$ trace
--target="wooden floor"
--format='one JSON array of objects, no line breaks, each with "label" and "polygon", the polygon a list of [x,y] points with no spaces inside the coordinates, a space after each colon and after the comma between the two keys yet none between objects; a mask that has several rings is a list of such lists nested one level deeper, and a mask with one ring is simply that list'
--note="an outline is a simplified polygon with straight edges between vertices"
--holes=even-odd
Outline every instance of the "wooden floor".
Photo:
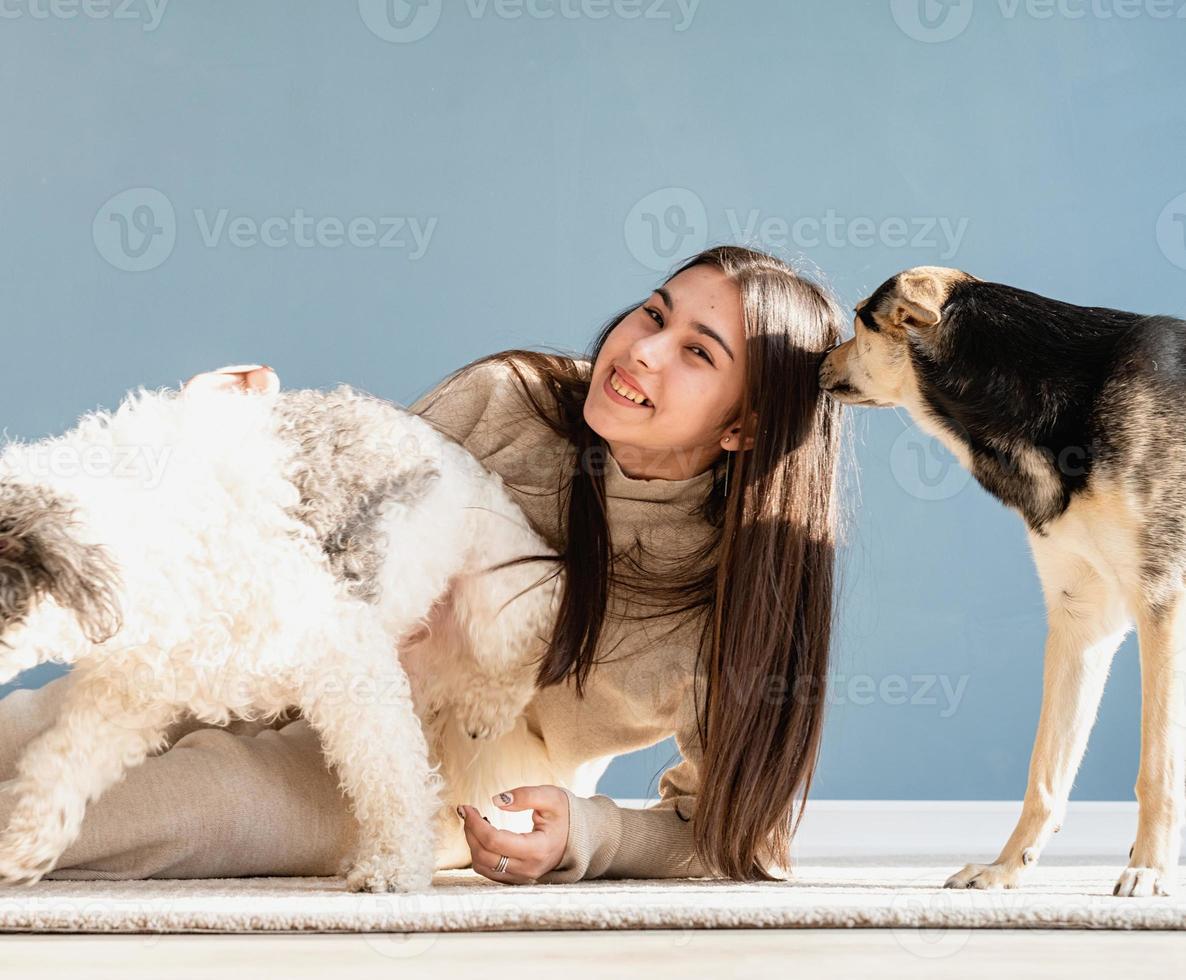
[{"label": "wooden floor", "polygon": [[813,979],[828,978],[986,978],[1133,976],[1139,970],[1166,977],[1181,976],[1186,966],[1186,937],[1178,933],[1130,932],[984,930],[932,934],[913,930],[692,930],[641,932],[581,932],[215,936],[142,935],[138,936],[0,936],[0,969],[10,977],[48,976],[97,977],[115,980],[213,978],[229,968],[256,967],[262,974],[293,980],[340,978],[488,976],[574,980],[626,976],[657,978],[786,976],[793,970]]}]

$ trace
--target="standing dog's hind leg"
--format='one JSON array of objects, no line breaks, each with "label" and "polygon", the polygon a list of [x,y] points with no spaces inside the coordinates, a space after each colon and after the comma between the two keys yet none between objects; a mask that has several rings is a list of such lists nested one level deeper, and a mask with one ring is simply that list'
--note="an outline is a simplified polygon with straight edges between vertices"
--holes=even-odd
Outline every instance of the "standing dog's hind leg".
[{"label": "standing dog's hind leg", "polygon": [[1186,809],[1186,625],[1186,599],[1179,593],[1170,602],[1141,610],[1138,615],[1141,679],[1141,745],[1139,770],[1135,788],[1139,807],[1138,830],[1128,865],[1112,892],[1119,896],[1169,895],[1175,887],[1181,843],[1181,830]]}]

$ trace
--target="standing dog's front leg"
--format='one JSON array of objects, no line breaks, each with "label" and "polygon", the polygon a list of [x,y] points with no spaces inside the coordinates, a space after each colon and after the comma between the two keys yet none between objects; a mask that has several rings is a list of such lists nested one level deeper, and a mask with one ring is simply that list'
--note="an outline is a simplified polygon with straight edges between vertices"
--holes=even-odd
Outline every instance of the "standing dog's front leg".
[{"label": "standing dog's front leg", "polygon": [[1186,808],[1186,697],[1186,649],[1184,645],[1183,598],[1179,593],[1168,602],[1141,610],[1138,616],[1142,695],[1140,764],[1135,789],[1139,805],[1138,828],[1129,863],[1113,890],[1116,896],[1169,895],[1174,889],[1181,843],[1181,829]]},{"label": "standing dog's front leg", "polygon": [[1032,542],[1047,604],[1048,630],[1045,654],[1042,704],[1021,816],[1013,832],[992,865],[969,864],[944,883],[949,888],[1010,888],[1018,885],[1024,868],[1034,865],[1051,834],[1061,826],[1070,789],[1084,753],[1113,657],[1130,625],[1120,598],[1088,565],[1039,542]]}]

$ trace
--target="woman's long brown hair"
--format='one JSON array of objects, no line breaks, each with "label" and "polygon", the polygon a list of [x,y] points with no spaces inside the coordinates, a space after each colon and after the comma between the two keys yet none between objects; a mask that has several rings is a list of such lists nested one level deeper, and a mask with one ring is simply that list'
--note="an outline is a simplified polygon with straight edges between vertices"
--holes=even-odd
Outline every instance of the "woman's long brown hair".
[{"label": "woman's long brown hair", "polygon": [[[696,265],[714,265],[739,286],[748,354],[742,403],[733,418],[758,418],[752,449],[722,453],[700,513],[716,531],[706,544],[665,563],[658,580],[639,543],[625,554],[613,555],[607,521],[603,469],[609,446],[583,419],[583,405],[589,389],[588,366],[565,354],[512,349],[483,357],[455,371],[439,390],[477,364],[498,360],[511,366],[535,415],[573,447],[575,465],[557,500],[567,488],[566,540],[554,571],[566,574],[561,609],[538,673],[540,687],[573,680],[579,697],[596,662],[610,597],[620,592],[652,610],[644,618],[674,617],[674,630],[691,616],[703,617],[695,689],[705,692],[696,712],[703,757],[693,828],[697,856],[712,873],[737,880],[771,880],[768,867],[789,868],[790,844],[801,818],[818,759],[832,626],[840,406],[821,395],[816,375],[823,354],[839,342],[844,316],[827,290],[773,256],[743,247],[717,246],[692,257],[667,278]],[[604,325],[586,357],[594,364],[611,331],[636,307],[629,307]],[[551,396],[541,402],[524,371]]]}]

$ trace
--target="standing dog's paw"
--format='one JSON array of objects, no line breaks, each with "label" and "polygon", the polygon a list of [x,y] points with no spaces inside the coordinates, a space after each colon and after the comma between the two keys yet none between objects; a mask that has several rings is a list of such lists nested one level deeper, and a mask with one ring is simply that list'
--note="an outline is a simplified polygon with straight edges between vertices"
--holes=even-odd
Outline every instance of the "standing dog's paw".
[{"label": "standing dog's paw", "polygon": [[392,861],[372,858],[365,858],[355,862],[345,869],[346,886],[350,892],[386,893],[391,892],[407,893],[427,891],[431,888],[432,872],[413,872]]},{"label": "standing dog's paw", "polygon": [[1019,866],[993,863],[988,865],[970,864],[948,878],[944,884],[946,888],[997,889],[1018,887],[1023,869]]},{"label": "standing dog's paw", "polygon": [[1122,873],[1113,890],[1113,895],[1123,897],[1167,896],[1173,893],[1176,884],[1171,875],[1161,868],[1140,866],[1128,866]]}]

